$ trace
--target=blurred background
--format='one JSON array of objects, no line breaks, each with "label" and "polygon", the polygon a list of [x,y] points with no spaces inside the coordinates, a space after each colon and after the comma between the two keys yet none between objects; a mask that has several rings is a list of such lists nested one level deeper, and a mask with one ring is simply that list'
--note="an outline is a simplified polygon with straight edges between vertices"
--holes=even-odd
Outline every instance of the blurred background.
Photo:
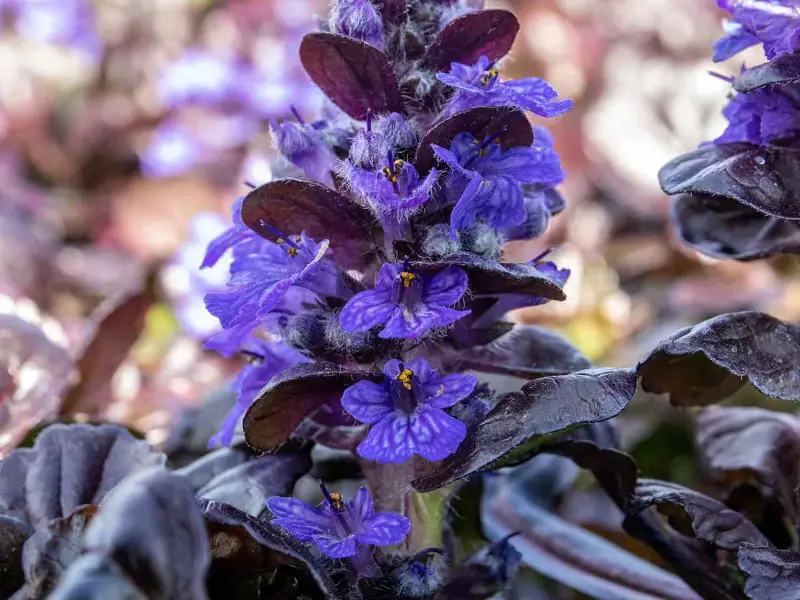
[{"label": "blurred background", "polygon": [[[163,443],[175,418],[230,379],[241,365],[202,350],[202,339],[217,328],[202,305],[203,292],[225,284],[227,265],[199,272],[205,244],[226,226],[232,201],[247,189],[242,182],[270,180],[268,122],[288,116],[293,103],[302,116],[313,119],[322,104],[320,94],[303,73],[296,55],[299,39],[325,16],[324,0],[0,0],[0,315],[13,314],[41,327],[50,342],[77,358],[91,356],[101,372],[80,406],[66,403],[69,416],[92,412],[145,433],[151,443]],[[713,0],[490,0],[488,5],[511,8],[523,26],[504,72],[508,77],[543,76],[576,107],[557,121],[549,121],[568,176],[562,191],[570,204],[533,248],[509,248],[510,254],[527,257],[555,245],[554,261],[572,270],[565,302],[527,310],[514,318],[546,325],[568,337],[599,365],[630,366],[676,329],[722,312],[753,308],[793,321],[800,316],[794,260],[742,263],[712,261],[680,246],[669,223],[669,201],[659,190],[656,173],[668,159],[720,134],[728,85],[707,72],[735,73],[741,64],[712,65],[711,45],[721,34],[721,14]],[[646,474],[697,486],[684,414],[655,399],[641,398],[622,419],[622,434]],[[50,385],[17,386],[14,400],[0,409],[0,455],[54,406],[55,388],[67,385],[50,369]],[[592,514],[575,514],[576,521],[607,518],[595,509]],[[763,59],[754,48],[742,60],[753,65]],[[747,402],[765,403],[749,389]],[[9,386],[0,379],[0,399]],[[0,360],[13,360],[0,348]]]}]

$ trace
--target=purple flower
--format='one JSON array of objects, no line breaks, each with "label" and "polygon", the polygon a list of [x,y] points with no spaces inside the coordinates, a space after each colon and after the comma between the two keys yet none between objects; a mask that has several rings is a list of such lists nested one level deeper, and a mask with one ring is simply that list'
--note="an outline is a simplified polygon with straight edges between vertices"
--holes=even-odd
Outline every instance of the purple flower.
[{"label": "purple flower", "polygon": [[245,86],[249,79],[246,69],[236,65],[231,61],[203,51],[191,50],[167,66],[159,77],[159,95],[166,108],[173,109],[185,104],[196,103],[207,105],[216,105],[226,102],[242,101],[246,94]]},{"label": "purple flower", "polygon": [[302,169],[306,176],[315,181],[331,186],[334,184],[330,173],[335,170],[339,161],[336,156],[326,143],[321,132],[313,125],[306,124],[297,114],[298,122],[286,121],[270,126],[270,132],[274,143],[278,150],[293,164]]},{"label": "purple flower", "polygon": [[466,435],[466,425],[443,411],[467,397],[474,391],[477,381],[474,376],[463,374],[451,374],[441,377],[430,366],[425,359],[420,358],[403,363],[398,360],[388,360],[383,371],[386,378],[382,384],[366,381],[360,381],[346,390],[342,397],[342,407],[358,421],[372,425],[367,436],[357,449],[359,456],[382,463],[402,463],[417,454],[430,461],[441,460],[454,453]]},{"label": "purple flower", "polygon": [[380,14],[372,3],[368,0],[334,0],[329,21],[329,25],[332,32],[342,34],[365,42],[381,50],[385,48],[382,19]]},{"label": "purple flower", "polygon": [[375,513],[370,492],[363,486],[351,500],[345,500],[339,493],[329,493],[324,484],[320,483],[325,498],[318,508],[295,498],[275,497],[267,499],[267,506],[276,518],[271,522],[281,527],[301,542],[313,542],[324,555],[335,559],[355,556],[359,546],[387,546],[400,543],[410,531],[410,520],[403,516],[393,513]]},{"label": "purple flower", "polygon": [[456,239],[457,231],[471,227],[479,217],[493,229],[502,230],[524,223],[528,215],[525,204],[525,195],[521,184],[541,184],[552,187],[564,180],[559,158],[546,137],[542,143],[536,142],[529,148],[515,148],[503,151],[498,143],[489,136],[481,142],[467,133],[455,135],[450,150],[432,144],[436,156],[451,168],[446,187],[449,194],[460,194],[451,214],[451,238]]},{"label": "purple flower", "polygon": [[800,92],[800,86],[795,84],[784,87],[772,86],[763,87],[747,93],[740,93],[733,96],[723,111],[723,115],[728,119],[729,123],[723,134],[713,142],[717,144],[744,142],[760,145],[769,144],[777,140],[796,136],[798,132],[797,109],[789,94],[795,95]]},{"label": "purple flower", "polygon": [[156,129],[149,146],[145,149],[140,158],[142,171],[147,178],[161,178],[179,176],[191,170],[198,161],[202,152],[200,142],[189,132],[176,123],[166,122]]},{"label": "purple flower", "polygon": [[98,58],[101,47],[101,42],[95,30],[95,18],[91,2],[84,0],[18,0],[9,2],[6,7],[0,6],[0,10],[7,8],[16,18],[16,27],[22,36],[42,41],[46,43],[70,46],[81,49]]},{"label": "purple flower", "polygon": [[474,66],[452,63],[450,73],[437,73],[437,78],[447,85],[457,89],[440,116],[445,118],[462,111],[479,106],[511,106],[530,111],[542,117],[555,117],[568,111],[572,106],[572,100],[554,101],[558,96],[557,92],[542,78],[526,78],[513,81],[499,82],[499,69],[486,57],[482,55]]},{"label": "purple flower", "polygon": [[298,236],[286,237],[279,234],[277,244],[267,241],[261,243],[257,253],[236,255],[230,269],[231,277],[228,286],[236,288],[232,291],[210,293],[205,297],[206,309],[218,318],[225,329],[251,326],[263,320],[284,298],[292,286],[303,287],[322,294],[335,295],[334,290],[336,274],[332,265],[323,260],[329,244],[327,240],[318,243],[302,234]]},{"label": "purple flower", "polygon": [[725,23],[725,36],[714,45],[714,61],[719,62],[725,60],[747,48],[758,43],[763,43],[765,55],[770,60],[780,55],[796,52],[800,39],[800,9],[795,0],[716,0],[719,6],[730,13],[733,18]]},{"label": "purple flower", "polygon": [[378,274],[375,289],[358,293],[349,300],[340,313],[340,322],[343,329],[353,332],[366,331],[380,325],[385,325],[378,337],[385,338],[417,338],[431,329],[448,325],[467,315],[471,312],[447,308],[459,301],[468,288],[468,275],[459,267],[448,267],[431,276],[411,272],[402,265],[389,263],[382,266]]},{"label": "purple flower", "polygon": [[236,402],[226,417],[218,433],[211,437],[209,441],[209,448],[217,445],[230,446],[237,427],[241,419],[261,391],[274,376],[301,362],[310,362],[303,355],[281,342],[270,342],[263,340],[256,340],[248,345],[248,352],[258,357],[258,362],[246,365],[239,374],[232,385],[232,390],[237,393]]}]

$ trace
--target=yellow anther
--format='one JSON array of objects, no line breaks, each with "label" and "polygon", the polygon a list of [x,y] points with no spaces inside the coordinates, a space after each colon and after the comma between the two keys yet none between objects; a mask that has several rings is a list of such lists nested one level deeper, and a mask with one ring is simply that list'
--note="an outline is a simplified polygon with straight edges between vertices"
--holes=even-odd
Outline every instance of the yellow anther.
[{"label": "yellow anther", "polygon": [[495,67],[492,68],[485,72],[481,78],[480,81],[482,85],[487,85],[499,74],[499,70]]},{"label": "yellow anther", "polygon": [[295,236],[294,238],[294,242],[296,243],[300,243],[302,240],[301,236]]},{"label": "yellow anther", "polygon": [[406,288],[410,287],[411,283],[417,278],[417,274],[405,271],[402,271],[399,276],[402,280],[404,287]]},{"label": "yellow anther", "polygon": [[479,151],[479,156],[482,157],[486,157],[488,154],[488,149],[483,149]]},{"label": "yellow anther", "polygon": [[287,252],[290,257],[295,257],[298,253],[298,249],[294,247],[289,247]]},{"label": "yellow anther", "polygon": [[394,166],[399,168],[403,166],[406,163],[401,159],[396,159],[394,162]]},{"label": "yellow anther", "polygon": [[335,492],[330,494],[330,497],[334,507],[338,511],[343,510],[343,499],[341,494]]},{"label": "yellow anther", "polygon": [[412,388],[413,371],[409,369],[405,369],[398,375],[397,379],[401,381],[402,385],[408,390],[411,390]]},{"label": "yellow anther", "polygon": [[388,167],[383,167],[382,171],[386,178],[392,183],[397,183],[398,179],[398,175],[396,173],[392,173],[391,169]]},{"label": "yellow anther", "polygon": [[477,138],[473,138],[472,143],[474,145],[480,145],[480,142]]},{"label": "yellow anther", "polygon": [[279,237],[276,241],[277,244],[281,244],[285,243],[285,241],[284,239]]}]

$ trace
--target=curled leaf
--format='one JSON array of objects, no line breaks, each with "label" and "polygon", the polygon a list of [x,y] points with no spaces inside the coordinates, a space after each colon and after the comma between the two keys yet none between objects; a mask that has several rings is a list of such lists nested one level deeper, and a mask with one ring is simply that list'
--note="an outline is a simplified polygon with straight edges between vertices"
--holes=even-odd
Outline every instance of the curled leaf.
[{"label": "curled leaf", "polygon": [[692,193],[708,194],[735,200],[764,214],[785,219],[800,219],[800,207],[794,199],[794,191],[800,184],[800,152],[782,147],[755,146],[747,143],[709,144],[673,159],[659,171],[659,180],[662,188],[667,194]]},{"label": "curled leaf", "polygon": [[435,71],[446,71],[453,62],[469,65],[473,65],[483,55],[493,62],[502,58],[510,51],[520,27],[519,23],[514,14],[505,10],[493,9],[472,12],[456,18],[440,31],[427,51],[424,60],[425,66]]},{"label": "curled leaf", "polygon": [[246,441],[251,446],[263,451],[273,450],[288,440],[305,419],[323,406],[338,400],[346,388],[363,379],[380,380],[380,375],[362,371],[355,371],[330,363],[316,362],[296,365],[273,378],[260,394],[245,415],[243,423]]},{"label": "curled leaf", "polygon": [[691,327],[684,328],[658,344],[648,357],[636,366],[644,391],[659,394],[668,394],[671,403],[680,406],[695,406],[715,403],[724,400],[748,381],[757,389],[767,395],[793,401],[800,399],[800,331],[796,326],[785,323],[763,313],[747,311],[722,315]]},{"label": "curled leaf", "polygon": [[593,369],[560,376],[545,377],[527,383],[520,392],[514,392],[503,397],[484,419],[471,429],[455,454],[431,467],[424,475],[411,483],[419,491],[430,491],[491,465],[497,467],[514,461],[507,454],[516,449],[515,456],[529,455],[537,448],[557,434],[566,432],[582,425],[606,420],[620,413],[632,398],[636,388],[636,379],[633,371],[624,369]]},{"label": "curled leaf", "polygon": [[740,514],[730,509],[722,503],[701,493],[673,483],[649,479],[641,479],[638,483],[634,499],[629,506],[629,512],[636,513],[650,506],[664,507],[671,514],[670,509],[678,509],[686,515],[697,538],[725,550],[734,551],[745,541],[757,545],[770,546],[769,542],[753,523]]},{"label": "curled leaf", "polygon": [[314,182],[292,179],[278,179],[269,182],[249,192],[242,205],[241,218],[249,228],[267,239],[274,241],[274,235],[262,225],[267,224],[287,235],[294,235],[303,232],[318,241],[327,239],[331,242],[329,252],[336,261],[346,267],[359,268],[370,258],[372,248],[369,235],[372,225],[372,220],[368,212],[328,187]]},{"label": "curled leaf", "polygon": [[733,85],[735,90],[739,92],[749,92],[767,85],[785,85],[800,82],[800,57],[796,54],[784,54],[757,66],[746,69],[735,79]]},{"label": "curled leaf", "polygon": [[680,238],[686,245],[712,258],[746,261],[765,258],[778,254],[800,254],[800,223],[768,216],[730,199],[704,194],[685,194],[677,197],[672,203],[672,215]]},{"label": "curled leaf", "polygon": [[438,123],[424,136],[416,153],[415,164],[419,172],[427,172],[434,164],[435,157],[431,144],[449,148],[454,137],[461,133],[468,132],[478,139],[482,140],[487,137],[495,137],[504,149],[530,146],[534,140],[533,130],[523,111],[507,107],[476,107],[456,114]]},{"label": "curled leaf", "polygon": [[800,553],[789,550],[779,550],[747,544],[743,544],[738,553],[739,568],[746,574],[745,592],[750,600],[800,600]]},{"label": "curled leaf", "polygon": [[300,59],[309,76],[335,104],[354,119],[365,120],[368,109],[374,113],[399,112],[403,109],[402,99],[391,63],[385,54],[369,44],[341,35],[320,32],[307,34],[300,45]]}]

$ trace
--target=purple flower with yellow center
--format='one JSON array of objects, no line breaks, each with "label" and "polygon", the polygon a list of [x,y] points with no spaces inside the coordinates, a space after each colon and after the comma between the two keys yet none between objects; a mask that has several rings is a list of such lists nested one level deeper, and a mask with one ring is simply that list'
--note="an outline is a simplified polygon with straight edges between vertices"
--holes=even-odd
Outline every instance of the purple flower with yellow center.
[{"label": "purple flower with yellow center", "polygon": [[559,156],[547,141],[540,143],[536,140],[531,147],[505,150],[490,136],[480,141],[467,132],[455,136],[449,150],[432,144],[436,156],[451,168],[446,187],[451,197],[458,195],[450,220],[452,238],[456,239],[458,230],[467,229],[480,218],[495,230],[501,231],[524,223],[528,216],[522,184],[538,184],[553,186],[561,182],[564,176],[560,164]]},{"label": "purple flower with yellow center", "polygon": [[381,267],[376,280],[375,289],[358,293],[349,300],[340,313],[340,323],[343,329],[350,332],[365,331],[384,324],[379,338],[418,338],[431,329],[448,325],[467,315],[470,311],[457,310],[450,307],[461,299],[468,287],[468,278],[466,273],[458,267],[448,267],[431,276],[410,271],[407,265],[387,263]]},{"label": "purple flower with yellow center", "polygon": [[479,106],[511,106],[532,112],[543,117],[555,117],[568,111],[572,106],[572,100],[555,101],[559,94],[542,78],[524,78],[519,80],[500,82],[499,77],[499,68],[486,57],[482,55],[473,66],[452,62],[450,72],[436,74],[439,80],[449,86],[455,88],[455,92],[443,111],[440,118],[445,118],[462,111]]},{"label": "purple flower with yellow center", "polygon": [[327,124],[323,121],[307,124],[292,106],[297,123],[288,120],[270,126],[270,132],[275,146],[291,163],[302,169],[306,176],[315,181],[331,186],[333,182],[331,172],[336,170],[338,159],[334,153],[327,144],[320,130]]},{"label": "purple flower with yellow center", "polygon": [[715,43],[713,60],[717,62],[726,60],[745,49],[761,42],[768,59],[797,51],[800,43],[800,7],[795,0],[717,0],[718,5],[732,15],[732,19],[724,23],[726,36]]},{"label": "purple flower with yellow center", "polygon": [[281,527],[298,540],[315,544],[322,553],[331,558],[338,559],[356,556],[360,546],[388,546],[400,543],[410,531],[410,520],[400,514],[386,512],[375,513],[372,498],[366,487],[361,487],[352,499],[346,501],[339,493],[330,493],[322,482],[320,483],[324,499],[320,506],[316,507],[298,499],[283,497],[272,497],[267,500],[267,507],[276,516],[271,522]]},{"label": "purple flower with yellow center", "polygon": [[234,405],[226,417],[218,433],[211,437],[209,441],[209,448],[218,445],[227,446],[231,444],[237,427],[242,417],[264,387],[274,376],[299,363],[309,361],[303,355],[281,342],[271,342],[259,339],[248,344],[247,353],[255,358],[256,362],[246,365],[239,374],[232,385],[232,390],[236,392],[237,397]]},{"label": "purple flower with yellow center", "polygon": [[382,51],[385,47],[383,25],[380,13],[369,0],[336,0],[333,4],[329,21],[330,31],[357,39],[376,47]]},{"label": "purple flower with yellow center", "polygon": [[372,425],[366,437],[357,449],[359,456],[382,463],[403,463],[415,454],[431,461],[441,460],[454,453],[466,435],[466,425],[443,410],[468,397],[475,388],[477,381],[474,376],[463,374],[449,374],[441,377],[424,359],[420,358],[403,363],[397,359],[388,361],[383,370],[386,379],[381,384],[362,380],[346,390],[342,397],[342,405],[347,412],[360,422]]},{"label": "purple flower with yellow center", "polygon": [[729,123],[724,133],[713,142],[717,144],[744,142],[760,145],[769,144],[777,140],[797,137],[800,129],[797,119],[797,108],[793,98],[800,94],[800,87],[796,83],[785,86],[766,86],[747,93],[739,93],[733,96],[723,111],[723,115],[728,119]]},{"label": "purple flower with yellow center", "polygon": [[238,248],[237,254],[257,254],[262,247],[270,243],[259,236],[245,225],[241,218],[241,209],[245,197],[239,197],[232,206],[232,225],[209,242],[203,261],[199,268],[204,269],[213,267],[228,250]]},{"label": "purple flower with yellow center", "polygon": [[[329,244],[327,239],[318,243],[304,234],[288,237],[275,230],[276,242],[263,241],[256,253],[236,255],[230,269],[231,277],[228,284],[234,291],[208,293],[205,302],[207,310],[219,319],[224,329],[252,327],[264,319],[284,298],[294,285],[321,294],[336,296],[337,273],[334,266],[323,259]],[[261,224],[269,230],[269,225]]]}]

